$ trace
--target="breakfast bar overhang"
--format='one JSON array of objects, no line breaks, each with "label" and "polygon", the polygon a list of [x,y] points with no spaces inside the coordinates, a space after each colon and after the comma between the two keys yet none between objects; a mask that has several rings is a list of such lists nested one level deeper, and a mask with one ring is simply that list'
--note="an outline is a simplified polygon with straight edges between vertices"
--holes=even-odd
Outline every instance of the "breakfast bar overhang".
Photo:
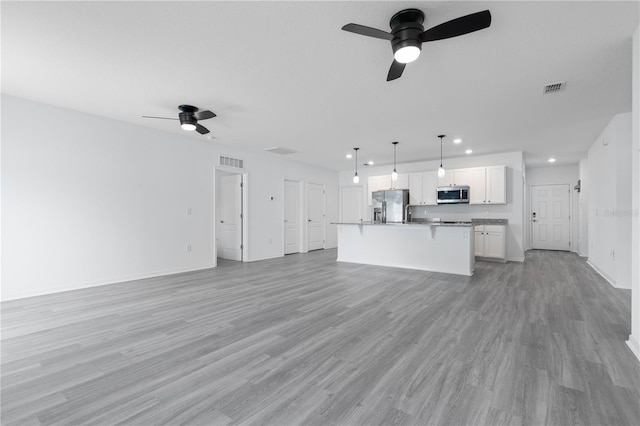
[{"label": "breakfast bar overhang", "polygon": [[357,223],[337,223],[338,235],[338,252],[337,261],[429,271],[471,276],[474,270],[474,235],[472,222],[465,223],[445,224],[438,223],[426,224],[413,223],[403,224],[385,224],[366,222]]}]

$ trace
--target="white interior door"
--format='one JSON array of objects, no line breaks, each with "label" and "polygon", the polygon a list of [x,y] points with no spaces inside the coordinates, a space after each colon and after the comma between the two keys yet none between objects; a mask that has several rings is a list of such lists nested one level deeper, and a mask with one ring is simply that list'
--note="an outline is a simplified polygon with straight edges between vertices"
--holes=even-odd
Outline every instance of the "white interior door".
[{"label": "white interior door", "polygon": [[298,182],[285,180],[284,221],[284,253],[287,254],[296,253],[300,252],[300,203],[300,186]]},{"label": "white interior door", "polygon": [[219,174],[217,179],[218,181],[218,191],[216,207],[217,217],[217,255],[221,258],[231,260],[242,261],[242,175],[236,174]]},{"label": "white interior door", "polygon": [[531,246],[535,249],[562,250],[570,250],[570,192],[569,185],[557,184],[559,185],[532,185],[531,190]]},{"label": "white interior door", "polygon": [[322,184],[309,183],[307,186],[307,203],[308,251],[313,250],[324,249],[324,188]]},{"label": "white interior door", "polygon": [[363,190],[362,186],[342,186],[340,192],[340,221],[346,223],[359,222],[364,219],[363,214],[363,206],[364,202],[363,195]]}]

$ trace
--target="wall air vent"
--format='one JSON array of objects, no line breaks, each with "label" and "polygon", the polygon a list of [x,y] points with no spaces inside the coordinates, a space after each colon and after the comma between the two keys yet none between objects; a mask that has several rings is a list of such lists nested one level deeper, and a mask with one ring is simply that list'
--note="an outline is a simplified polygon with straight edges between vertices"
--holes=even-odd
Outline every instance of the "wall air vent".
[{"label": "wall air vent", "polygon": [[219,165],[229,167],[238,168],[242,169],[243,167],[243,160],[239,159],[232,158],[224,156],[220,156],[219,159]]},{"label": "wall air vent", "polygon": [[276,154],[285,155],[286,155],[298,152],[292,149],[280,147],[274,147],[266,149],[266,151],[271,152]]},{"label": "wall air vent", "polygon": [[543,94],[555,93],[564,90],[566,86],[566,81],[562,81],[564,82],[561,82],[545,85],[543,89]]}]

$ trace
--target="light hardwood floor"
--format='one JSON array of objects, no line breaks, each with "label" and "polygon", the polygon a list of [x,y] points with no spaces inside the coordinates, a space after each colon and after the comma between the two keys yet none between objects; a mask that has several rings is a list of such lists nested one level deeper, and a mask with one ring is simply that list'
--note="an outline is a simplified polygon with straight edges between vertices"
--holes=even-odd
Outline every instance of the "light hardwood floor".
[{"label": "light hardwood floor", "polygon": [[625,344],[630,331],[630,292],[612,288],[573,253],[529,251],[525,263],[477,263],[474,277],[468,277],[335,262],[336,250],[325,250],[252,263],[221,262],[217,269],[117,284],[2,303],[2,425],[54,424],[58,425],[105,424],[154,425],[164,424],[371,425],[489,425],[542,424],[640,425],[640,365]]}]

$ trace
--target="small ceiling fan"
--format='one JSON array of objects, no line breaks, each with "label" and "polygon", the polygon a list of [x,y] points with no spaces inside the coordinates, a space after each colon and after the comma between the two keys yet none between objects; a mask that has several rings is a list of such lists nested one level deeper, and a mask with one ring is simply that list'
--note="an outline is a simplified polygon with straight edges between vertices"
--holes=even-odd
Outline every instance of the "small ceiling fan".
[{"label": "small ceiling fan", "polygon": [[208,129],[198,123],[199,120],[204,120],[216,117],[216,114],[208,110],[201,111],[196,107],[189,105],[181,105],[177,108],[181,111],[178,115],[178,118],[147,116],[141,116],[144,118],[179,120],[183,129],[187,131],[196,131],[201,134],[206,134],[210,132]]},{"label": "small ceiling fan", "polygon": [[489,10],[482,11],[454,19],[431,28],[425,31],[423,25],[425,15],[420,9],[406,9],[394,14],[390,21],[391,33],[358,24],[350,23],[343,26],[342,30],[366,36],[390,41],[394,55],[394,60],[388,73],[387,81],[395,80],[401,76],[407,63],[415,61],[420,54],[422,43],[450,38],[466,34],[489,27],[491,23],[491,15]]}]

